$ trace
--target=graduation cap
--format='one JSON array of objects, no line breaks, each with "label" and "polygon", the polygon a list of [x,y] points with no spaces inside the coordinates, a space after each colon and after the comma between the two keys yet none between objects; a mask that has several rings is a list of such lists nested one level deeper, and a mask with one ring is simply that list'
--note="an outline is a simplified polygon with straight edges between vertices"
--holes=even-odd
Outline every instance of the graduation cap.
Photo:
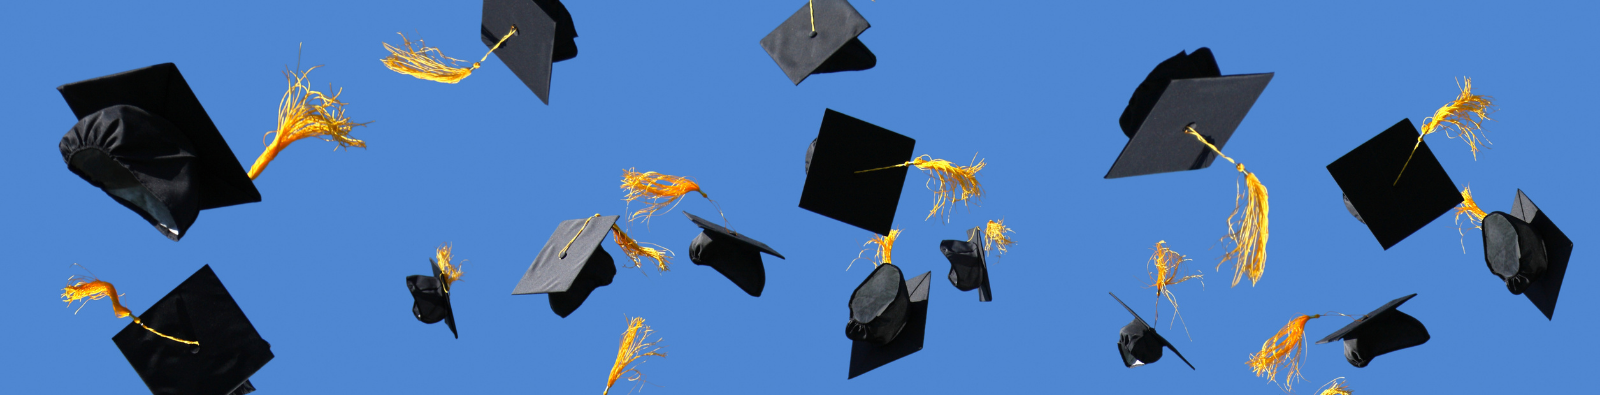
[{"label": "graduation cap", "polygon": [[806,179],[798,207],[886,236],[891,228],[908,169],[903,167],[864,172],[857,171],[899,165],[912,158],[915,140],[905,136],[832,110],[827,108],[817,137],[808,150]]},{"label": "graduation cap", "polygon": [[1105,177],[1106,179],[1207,168],[1217,156],[1202,143],[1184,132],[1190,126],[1220,150],[1227,142],[1272,78],[1273,73],[1222,76],[1209,49],[1203,47],[1190,54],[1180,53],[1159,64],[1136,89],[1120,119],[1121,127],[1130,140]]},{"label": "graduation cap", "polygon": [[962,291],[970,291],[974,289],[979,289],[979,302],[988,302],[992,300],[986,261],[987,254],[984,248],[984,226],[981,225],[968,230],[968,237],[967,241],[957,240],[943,240],[940,244],[940,250],[951,263],[951,267],[948,277],[952,285]]},{"label": "graduation cap", "polygon": [[898,266],[886,263],[878,266],[853,292],[849,304],[851,318],[846,328],[846,337],[853,340],[849,367],[848,378],[853,378],[921,350],[924,344],[928,306],[930,271],[906,281]]},{"label": "graduation cap", "polygon": [[690,260],[697,265],[710,266],[726,277],[751,296],[759,297],[764,289],[765,273],[760,254],[765,253],[784,259],[782,255],[765,244],[689,213],[685,212],[686,217],[704,230],[691,241],[689,252]]},{"label": "graduation cap", "polygon": [[1418,294],[1414,293],[1391,301],[1374,311],[1358,318],[1353,322],[1315,343],[1324,344],[1335,340],[1344,339],[1344,354],[1349,363],[1358,368],[1365,367],[1377,356],[1402,349],[1420,345],[1428,341],[1430,337],[1424,325],[1418,319],[1397,310],[1399,306]]},{"label": "graduation cap", "polygon": [[611,256],[601,247],[601,243],[619,216],[612,215],[562,221],[513,290],[513,295],[544,293],[549,295],[551,310],[563,318],[578,309],[596,287],[610,285],[617,272]]},{"label": "graduation cap", "polygon": [[176,241],[182,238],[202,210],[261,201],[260,194],[174,64],[166,63],[64,85],[57,88],[79,121],[61,138],[59,148],[69,170],[103,191],[114,200],[138,214],[169,239]]},{"label": "graduation cap", "polygon": [[[1419,133],[1409,119],[1403,120],[1326,166],[1344,194],[1347,209],[1369,228],[1385,251],[1462,202],[1463,198],[1426,143],[1417,139]],[[1397,180],[1403,167],[1405,175]],[[1416,147],[1414,155],[1410,147]]]},{"label": "graduation cap", "polygon": [[1112,293],[1110,293],[1135,319],[1122,328],[1119,335],[1118,348],[1126,367],[1131,368],[1157,362],[1162,356],[1162,346],[1170,349],[1194,371],[1194,368],[1171,343],[1167,341],[1161,336],[1130,308]]},{"label": "graduation cap", "polygon": [[112,339],[153,394],[189,394],[242,395],[255,390],[247,379],[274,358],[269,344],[259,335],[210,267],[206,265],[139,316],[141,323],[171,336],[196,341],[198,345],[186,344],[164,338],[132,322]]},{"label": "graduation cap", "polygon": [[[571,15],[559,0],[484,0],[480,38],[544,103],[548,106],[552,63],[574,58],[578,52],[575,42],[577,35]],[[514,29],[516,33],[509,38],[504,37]]]},{"label": "graduation cap", "polygon": [[1497,211],[1485,216],[1482,223],[1485,260],[1491,272],[1502,279],[1511,293],[1525,295],[1549,319],[1553,319],[1553,314],[1572,250],[1572,241],[1519,189],[1511,214]]},{"label": "graduation cap", "polygon": [[413,310],[414,316],[420,321],[429,325],[444,320],[454,336],[459,338],[451,304],[449,290],[451,282],[440,269],[438,262],[430,258],[429,265],[432,271],[432,276],[418,275],[407,276],[406,281],[407,287],[414,299]]},{"label": "graduation cap", "polygon": [[865,70],[876,66],[876,57],[857,37],[871,26],[847,0],[814,0],[808,2],[761,40],[760,44],[796,86],[812,74]]}]

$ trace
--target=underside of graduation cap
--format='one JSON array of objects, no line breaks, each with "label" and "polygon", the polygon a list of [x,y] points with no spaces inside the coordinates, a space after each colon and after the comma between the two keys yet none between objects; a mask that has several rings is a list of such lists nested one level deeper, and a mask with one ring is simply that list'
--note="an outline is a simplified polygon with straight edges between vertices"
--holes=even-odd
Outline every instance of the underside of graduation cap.
[{"label": "underside of graduation cap", "polygon": [[940,250],[950,263],[951,267],[948,277],[952,285],[961,291],[968,291],[979,288],[979,302],[988,302],[992,300],[986,263],[986,252],[983,247],[984,237],[982,225],[968,230],[968,239],[964,241],[960,240],[943,240],[940,244]]},{"label": "underside of graduation cap", "polygon": [[704,230],[691,241],[689,252],[691,261],[698,265],[710,266],[722,274],[749,295],[759,297],[764,289],[765,273],[760,254],[764,252],[783,259],[783,256],[765,244],[684,211],[684,214],[693,222]]},{"label": "underside of graduation cap", "polygon": [[1353,214],[1368,227],[1385,251],[1464,201],[1461,194],[1425,142],[1417,143],[1420,134],[1408,118],[1403,120],[1327,165],[1327,169],[1341,189]]},{"label": "underside of graduation cap", "polygon": [[180,240],[197,218],[200,210],[199,201],[204,194],[195,177],[198,173],[195,149],[177,127],[164,118],[149,113],[138,107],[118,104],[84,116],[62,139],[59,148],[71,171],[150,223],[159,233],[173,241]]},{"label": "underside of graduation cap", "polygon": [[801,197],[799,207],[881,235],[887,235],[890,231],[908,170],[904,167],[858,172],[903,164],[912,159],[916,140],[827,108],[814,148]]},{"label": "underside of graduation cap", "polygon": [[577,309],[595,288],[610,284],[616,273],[614,262],[601,246],[619,216],[596,216],[588,218],[562,221],[513,290],[513,295],[548,293],[552,310],[564,318]]},{"label": "underside of graduation cap", "polygon": [[1191,54],[1181,51],[1176,55],[1158,64],[1136,88],[1118,122],[1127,137],[1133,138],[1172,80],[1211,77],[1220,77],[1221,73],[1216,61],[1209,48],[1201,47]]},{"label": "underside of graduation cap", "polygon": [[575,40],[577,36],[570,13],[559,0],[484,0],[480,39],[491,49],[515,28],[516,32],[493,52],[531,90],[548,106],[553,63],[572,58],[578,54]]},{"label": "underside of graduation cap", "polygon": [[153,394],[230,394],[242,388],[254,390],[247,380],[274,357],[267,342],[263,340],[208,265],[203,267],[139,316],[140,323],[169,336],[199,343],[190,345],[161,337],[133,322],[111,338]]},{"label": "underside of graduation cap", "polygon": [[445,280],[435,262],[430,259],[433,275],[413,275],[406,278],[407,287],[414,299],[413,310],[414,315],[421,323],[432,324],[444,320],[454,336],[459,338],[456,328],[449,294],[445,286]]},{"label": "underside of graduation cap", "polygon": [[[890,343],[880,345],[867,341],[852,341],[848,378],[852,379],[865,373],[921,350],[924,345],[927,319],[931,272],[926,272],[904,282],[905,288],[909,293],[904,326]],[[883,266],[893,266],[887,263]]]},{"label": "underside of graduation cap", "polygon": [[845,0],[816,0],[808,2],[760,41],[762,47],[796,86],[810,75],[833,72],[865,70],[876,66],[876,57],[857,37],[871,26],[854,7]]},{"label": "underside of graduation cap", "polygon": [[1119,331],[1118,349],[1126,368],[1132,368],[1156,362],[1162,357],[1161,347],[1165,347],[1169,349],[1194,371],[1196,369],[1181,354],[1173,345],[1162,337],[1128,306],[1112,293],[1107,292],[1135,318]]},{"label": "underside of graduation cap", "polygon": [[1344,351],[1348,362],[1359,368],[1366,366],[1379,355],[1423,344],[1431,338],[1424,325],[1417,319],[1398,310],[1399,306],[1418,294],[1411,294],[1391,301],[1370,313],[1357,318],[1351,323],[1315,343],[1324,344],[1335,340],[1344,339]]},{"label": "underside of graduation cap", "polygon": [[1531,225],[1540,234],[1548,259],[1548,266],[1541,278],[1532,282],[1523,293],[1548,319],[1552,319],[1558,297],[1570,259],[1573,243],[1545,213],[1541,210],[1519,189],[1513,208],[1512,215]]},{"label": "underside of graduation cap", "polygon": [[1184,132],[1190,127],[1219,149],[1223,148],[1272,78],[1274,73],[1263,73],[1201,78],[1177,79],[1170,82],[1106,175],[1107,179],[1207,168],[1215,159],[1215,153],[1191,135]]}]

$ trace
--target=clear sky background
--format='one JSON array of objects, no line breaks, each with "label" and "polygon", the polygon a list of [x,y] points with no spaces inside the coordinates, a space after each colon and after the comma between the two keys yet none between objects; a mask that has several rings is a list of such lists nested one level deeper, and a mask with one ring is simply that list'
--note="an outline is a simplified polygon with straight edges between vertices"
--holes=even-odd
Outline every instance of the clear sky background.
[{"label": "clear sky background", "polygon": [[[353,393],[420,394],[455,393],[564,394],[601,391],[628,316],[642,316],[666,340],[668,357],[643,364],[653,394],[780,393],[1280,393],[1246,366],[1245,359],[1291,317],[1330,311],[1361,315],[1398,296],[1420,293],[1401,309],[1426,323],[1433,340],[1354,369],[1336,344],[1310,345],[1297,394],[1343,375],[1359,393],[1561,393],[1589,387],[1597,346],[1582,334],[1596,326],[1593,253],[1594,129],[1595,4],[1583,2],[1060,2],[856,1],[873,27],[860,37],[879,58],[876,69],[814,76],[794,87],[757,43],[805,1],[568,1],[578,32],[579,56],[554,66],[550,106],[545,106],[495,57],[457,86],[424,81],[387,71],[378,61],[402,31],[462,60],[481,56],[479,1],[290,2],[20,2],[8,5],[0,23],[11,57],[3,112],[10,138],[0,147],[9,285],[0,289],[8,309],[0,330],[0,372],[9,393],[144,393],[145,387],[109,338],[127,324],[98,300],[76,315],[56,297],[78,262],[116,285],[128,307],[140,313],[200,267],[210,263],[277,357],[251,379],[262,394]],[[289,147],[256,182],[263,202],[205,211],[182,242],[173,242],[67,170],[55,146],[76,120],[54,89],[57,85],[174,61],[246,168],[259,154],[298,51],[315,88],[339,87],[368,150],[334,151],[332,144],[308,139]],[[895,224],[904,230],[893,257],[909,275],[934,271],[925,350],[852,380],[845,380],[851,342],[843,336],[849,293],[871,270],[864,261],[845,271],[871,233],[798,208],[806,149],[827,107],[918,139],[915,152],[963,162],[975,155],[987,160],[982,205],[956,211],[947,224],[923,219],[932,198],[919,172],[908,176]],[[1485,211],[1507,210],[1521,187],[1576,243],[1559,307],[1552,322],[1485,269],[1478,231],[1461,236],[1447,215],[1385,252],[1362,224],[1349,217],[1325,165],[1405,117],[1417,122],[1456,96],[1463,75],[1501,108],[1487,128],[1493,146],[1475,160],[1461,141],[1430,135],[1429,142],[1458,187],[1470,183]],[[1256,172],[1271,192],[1271,236],[1264,279],[1230,288],[1231,266],[1215,271],[1238,174],[1229,167],[1113,180],[1102,179],[1127,140],[1116,122],[1135,86],[1163,58],[1210,46],[1224,74],[1278,73],[1224,150]],[[632,233],[680,253],[668,274],[624,269],[569,318],[555,316],[542,295],[511,296],[513,287],[560,220],[625,213],[618,178],[629,167],[695,177],[739,229],[787,255],[787,261],[765,256],[768,281],[762,298],[750,298],[712,269],[688,262],[688,242],[700,231],[675,211]],[[1170,354],[1154,365],[1127,370],[1114,350],[1118,329],[1131,319],[1105,292],[1116,292],[1148,320],[1155,316],[1145,259],[1158,239],[1191,258],[1206,282],[1175,285],[1191,342],[1163,302],[1160,329],[1199,368],[1191,371]],[[949,266],[935,245],[987,220],[1002,218],[1016,231],[1017,246],[990,263],[995,302],[982,303],[943,280]],[[434,248],[448,241],[467,264],[453,297],[461,338],[413,319],[403,277],[425,273]],[[1313,342],[1349,322],[1336,316],[1310,321],[1306,337]],[[677,209],[714,218],[705,200],[689,196]]]}]

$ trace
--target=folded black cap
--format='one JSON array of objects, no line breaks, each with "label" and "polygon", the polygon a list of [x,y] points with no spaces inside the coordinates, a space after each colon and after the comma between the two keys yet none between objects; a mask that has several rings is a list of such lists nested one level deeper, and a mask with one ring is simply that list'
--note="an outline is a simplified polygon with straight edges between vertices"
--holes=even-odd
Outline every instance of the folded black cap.
[{"label": "folded black cap", "polygon": [[137,323],[131,323],[111,339],[115,343],[153,394],[204,395],[241,395],[255,390],[248,379],[274,357],[269,343],[262,339],[210,267],[206,265],[139,316],[140,323],[167,335],[195,342],[199,345],[189,345],[161,337],[143,328]]},{"label": "folded black cap", "polygon": [[1131,368],[1157,362],[1162,356],[1162,346],[1170,349],[1194,371],[1194,368],[1171,343],[1167,341],[1161,336],[1130,308],[1111,292],[1111,296],[1135,318],[1121,329],[1119,335],[1118,348],[1126,367]]},{"label": "folded black cap", "polygon": [[578,54],[575,40],[577,36],[570,13],[559,0],[484,0],[480,39],[491,49],[515,28],[517,33],[508,39],[494,52],[541,100],[548,105],[553,63],[573,58]]},{"label": "folded black cap", "polygon": [[1159,64],[1136,89],[1119,121],[1130,140],[1104,178],[1116,178],[1206,168],[1215,158],[1215,153],[1184,131],[1190,126],[1219,149],[1223,148],[1272,78],[1274,73],[1221,76],[1209,49],[1201,48],[1193,54],[1181,53]]},{"label": "folded black cap", "polygon": [[1549,319],[1553,319],[1553,313],[1568,264],[1572,248],[1572,242],[1519,188],[1512,213],[1492,212],[1483,218],[1482,228],[1485,259],[1491,272],[1502,279],[1512,294],[1524,294]]},{"label": "folded black cap", "polygon": [[1344,351],[1347,361],[1354,366],[1360,368],[1366,366],[1379,355],[1423,344],[1429,340],[1430,336],[1423,324],[1415,318],[1396,309],[1417,294],[1412,294],[1391,301],[1374,311],[1358,318],[1353,322],[1315,343],[1322,344],[1344,338]]},{"label": "folded black cap", "polygon": [[967,241],[957,240],[943,240],[940,244],[940,250],[951,263],[951,269],[948,275],[950,281],[959,291],[970,291],[974,289],[979,289],[979,301],[988,302],[992,300],[986,263],[986,252],[984,248],[984,226],[981,225],[968,230],[968,237]]},{"label": "folded black cap", "polygon": [[762,47],[780,67],[789,79],[796,85],[812,74],[864,70],[875,67],[876,57],[857,37],[871,26],[847,0],[816,0],[808,2],[760,41]]},{"label": "folded black cap", "polygon": [[1388,249],[1464,201],[1462,196],[1424,141],[1418,146],[1419,132],[1407,118],[1403,120],[1326,166],[1328,170],[1343,192],[1347,209],[1368,227],[1384,249]]},{"label": "folded black cap", "polygon": [[928,306],[930,272],[926,272],[908,281],[904,280],[902,272],[894,264],[881,264],[854,291],[849,302],[851,317],[846,329],[846,336],[853,341],[849,367],[848,378],[853,378],[921,350],[924,344]]},{"label": "folded black cap", "polygon": [[689,252],[690,259],[693,263],[712,267],[750,295],[759,297],[764,289],[765,273],[760,254],[765,253],[784,259],[784,257],[766,244],[686,212],[684,213],[690,220],[704,230],[691,241]]},{"label": "folded black cap", "polygon": [[600,246],[619,216],[597,216],[588,218],[568,220],[560,223],[557,228],[513,290],[513,295],[544,293],[549,295],[549,302],[553,312],[564,318],[578,308],[595,288],[610,285],[617,271],[611,256]]},{"label": "folded black cap", "polygon": [[70,170],[145,219],[171,240],[181,240],[201,210],[261,201],[260,194],[174,64],[166,63],[64,85],[57,88],[79,120],[60,141],[59,149]]},{"label": "folded black cap", "polygon": [[459,339],[450,300],[449,283],[441,271],[436,261],[429,259],[432,276],[412,275],[406,278],[407,287],[414,299],[413,312],[418,321],[431,324],[444,320],[454,336]]},{"label": "folded black cap", "polygon": [[818,135],[808,150],[806,179],[798,207],[883,235],[889,234],[908,169],[903,167],[864,172],[859,171],[903,164],[912,159],[915,140],[905,136],[832,110],[827,108]]}]

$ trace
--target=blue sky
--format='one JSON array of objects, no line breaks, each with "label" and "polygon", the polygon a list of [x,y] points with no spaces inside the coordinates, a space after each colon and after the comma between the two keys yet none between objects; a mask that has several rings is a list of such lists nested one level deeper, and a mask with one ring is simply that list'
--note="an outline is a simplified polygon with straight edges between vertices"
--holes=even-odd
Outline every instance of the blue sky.
[{"label": "blue sky", "polygon": [[[805,1],[568,2],[578,31],[579,57],[555,65],[550,106],[545,106],[495,57],[458,86],[423,81],[389,72],[378,61],[403,32],[460,59],[481,57],[478,2],[33,2],[9,6],[0,27],[14,56],[3,107],[13,137],[0,149],[8,219],[8,325],[0,325],[0,368],[15,393],[95,392],[142,393],[145,387],[109,339],[128,322],[113,318],[104,300],[75,315],[56,296],[77,262],[118,287],[127,306],[139,313],[200,267],[210,263],[277,356],[251,380],[262,393],[582,393],[601,390],[627,316],[642,316],[665,340],[669,357],[646,362],[647,393],[976,393],[980,392],[1277,393],[1280,389],[1251,373],[1244,360],[1285,322],[1301,313],[1365,313],[1392,299],[1418,292],[1402,309],[1427,325],[1433,340],[1354,369],[1335,344],[1309,346],[1297,394],[1342,375],[1359,393],[1568,392],[1586,384],[1596,346],[1576,334],[1595,326],[1591,226],[1593,128],[1594,4],[1478,2],[1110,2],[856,1],[873,27],[860,37],[879,59],[874,70],[814,76],[794,87],[756,43]],[[55,145],[76,120],[54,89],[57,85],[165,62],[176,63],[245,167],[258,155],[297,52],[315,87],[337,86],[369,149],[337,152],[331,144],[307,139],[287,148],[256,182],[264,202],[205,211],[181,243],[171,242],[65,169]],[[895,224],[904,231],[893,256],[908,275],[935,272],[925,350],[849,381],[846,301],[871,267],[844,270],[871,234],[798,208],[804,153],[827,107],[918,139],[915,152],[962,162],[976,154],[990,164],[979,176],[988,193],[980,206],[958,210],[947,223],[922,220],[932,196],[916,172],[908,177]],[[1462,238],[1446,216],[1386,252],[1345,210],[1325,165],[1405,117],[1418,122],[1457,94],[1455,79],[1466,76],[1501,108],[1487,128],[1492,148],[1474,159],[1462,142],[1431,135],[1428,141],[1458,186],[1470,183],[1485,211],[1508,210],[1519,187],[1547,211],[1577,245],[1553,322],[1486,271],[1476,230]],[[1116,123],[1130,93],[1155,64],[1179,50],[1213,49],[1224,74],[1277,73],[1224,151],[1256,172],[1271,192],[1271,239],[1265,277],[1256,285],[1227,286],[1232,270],[1214,271],[1237,177],[1230,167],[1112,180],[1101,179],[1126,142]],[[749,297],[711,269],[688,262],[688,243],[700,230],[673,212],[632,233],[680,253],[670,273],[624,269],[567,319],[550,313],[544,296],[509,293],[559,221],[625,211],[617,181],[626,167],[694,177],[742,232],[768,243],[789,259],[765,258],[768,281],[762,298]],[[1114,291],[1148,319],[1154,317],[1144,260],[1158,239],[1192,258],[1206,281],[1175,286],[1190,336],[1159,326],[1199,370],[1191,371],[1170,355],[1152,366],[1126,370],[1112,348],[1129,316],[1104,293]],[[1003,217],[1020,243],[990,264],[995,302],[980,303],[941,280],[949,265],[934,247],[984,221]],[[435,246],[450,241],[467,274],[452,290],[461,339],[413,319],[403,277],[425,273]],[[1337,317],[1310,321],[1306,336],[1314,341],[1349,322]],[[712,206],[693,196],[676,209],[714,217]]]}]

